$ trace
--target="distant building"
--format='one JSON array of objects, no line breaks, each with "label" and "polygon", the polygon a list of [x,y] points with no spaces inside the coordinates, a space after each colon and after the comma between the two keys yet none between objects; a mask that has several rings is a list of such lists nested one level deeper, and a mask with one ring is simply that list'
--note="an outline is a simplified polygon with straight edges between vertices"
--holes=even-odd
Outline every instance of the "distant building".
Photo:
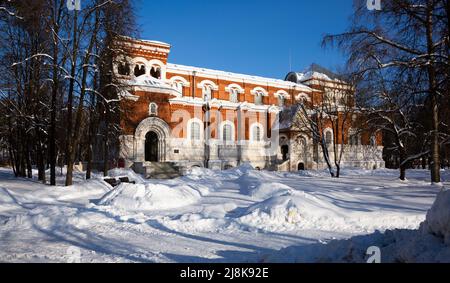
[{"label": "distant building", "polygon": [[[159,165],[170,164],[179,168],[189,168],[195,166],[217,169],[225,169],[237,166],[245,162],[250,162],[254,167],[262,169],[291,171],[324,168],[325,164],[317,147],[317,142],[306,132],[299,131],[293,123],[300,103],[315,105],[322,103],[319,98],[324,90],[324,85],[337,82],[331,73],[314,65],[312,70],[306,73],[289,73],[285,80],[280,80],[167,63],[171,45],[160,42],[123,38],[116,43],[126,52],[117,56],[114,71],[130,87],[120,93],[122,110],[121,123],[123,134],[120,138],[120,157],[126,167],[133,167],[136,171],[149,174]],[[358,132],[357,137],[345,156],[343,165],[367,168],[383,167],[381,138],[379,134],[362,133]],[[327,135],[330,129],[323,129],[323,134]],[[351,126],[345,128],[350,134]],[[349,143],[350,139],[338,142]]]}]

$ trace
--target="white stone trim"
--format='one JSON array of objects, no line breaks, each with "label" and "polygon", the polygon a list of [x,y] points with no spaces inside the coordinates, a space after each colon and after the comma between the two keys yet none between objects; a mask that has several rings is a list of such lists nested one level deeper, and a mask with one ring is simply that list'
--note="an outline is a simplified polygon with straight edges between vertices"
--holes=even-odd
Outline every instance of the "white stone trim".
[{"label": "white stone trim", "polygon": [[231,89],[237,89],[239,94],[241,94],[245,93],[245,89],[238,84],[232,83],[234,84],[229,84],[226,88],[225,86],[225,91],[230,93]]},{"label": "white stone trim", "polygon": [[167,143],[170,138],[170,128],[168,124],[163,120],[159,118],[155,117],[150,117],[143,120],[138,126],[135,132],[134,136],[136,144],[135,148],[136,150],[136,155],[135,162],[145,162],[145,142],[147,133],[151,131],[155,132],[158,136],[159,143],[158,150],[158,157],[160,162],[166,162]]},{"label": "white stone trim", "polygon": [[278,97],[282,96],[283,97],[286,99],[290,99],[291,97],[287,91],[283,90],[277,90],[279,91],[275,92],[275,96]]},{"label": "white stone trim", "polygon": [[[148,112],[149,116],[158,116],[158,108],[159,108],[158,104],[154,103],[156,102],[152,102],[150,103],[149,104],[149,110]],[[153,105],[156,107],[155,114],[154,112],[153,114],[151,109]]]},{"label": "white stone trim", "polygon": [[199,68],[169,63],[167,64],[168,72],[175,74],[186,75],[192,76],[194,71],[198,77],[210,79],[218,79],[238,83],[242,83],[258,85],[263,85],[268,86],[276,88],[289,89],[300,91],[312,92],[313,89],[303,84],[299,84],[287,81],[277,79],[260,77],[250,75],[240,74],[222,71]]},{"label": "white stone trim", "polygon": [[250,93],[253,95],[258,95],[256,94],[260,93],[264,96],[268,96],[269,94],[267,90],[261,87],[255,87]]},{"label": "white stone trim", "polygon": [[214,91],[215,91],[219,90],[219,86],[218,88],[217,84],[210,80],[202,80],[201,82],[197,84],[197,88],[204,89],[205,86],[208,85],[212,87],[210,88]]},{"label": "white stone trim", "polygon": [[190,87],[191,84],[183,77],[179,76],[174,76],[169,79],[169,80],[171,84],[172,84],[177,81],[182,83],[184,87]]},{"label": "white stone trim", "polygon": [[311,99],[308,94],[304,93],[305,92],[301,92],[294,98],[298,101],[299,100],[306,99],[309,103],[311,100]]}]

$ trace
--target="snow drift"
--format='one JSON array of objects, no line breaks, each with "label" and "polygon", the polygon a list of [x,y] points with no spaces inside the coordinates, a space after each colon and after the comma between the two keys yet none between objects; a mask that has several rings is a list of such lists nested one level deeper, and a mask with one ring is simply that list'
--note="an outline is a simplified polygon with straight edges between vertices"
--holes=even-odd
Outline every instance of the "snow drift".
[{"label": "snow drift", "polygon": [[377,231],[372,234],[354,237],[347,240],[335,240],[325,244],[317,244],[287,247],[275,253],[268,255],[263,255],[260,261],[269,262],[346,262],[361,263],[366,262],[368,257],[366,253],[369,247],[375,246],[380,248],[381,252],[381,263],[450,263],[450,190],[444,190],[438,194],[434,204],[427,214],[426,220],[421,224],[419,229],[415,230],[388,230],[383,233]]},{"label": "snow drift", "polygon": [[[262,200],[275,196],[279,196],[294,191],[294,189],[286,185],[282,184],[278,182],[268,181],[269,180],[273,180],[273,176],[267,172],[257,171],[253,171],[249,170],[243,172],[241,176],[237,180],[238,185],[239,183],[240,189],[240,194],[247,195],[255,199]],[[240,167],[238,172],[242,172]]]},{"label": "snow drift", "polygon": [[427,214],[426,221],[422,224],[421,229],[424,233],[430,233],[436,236],[444,239],[445,244],[450,245],[450,190],[444,190],[439,193],[435,202],[432,207]]},{"label": "snow drift", "polygon": [[161,184],[131,184],[123,183],[103,196],[97,204],[101,206],[108,206],[127,211],[154,210],[159,210],[172,209],[189,205],[196,203],[201,197],[201,193],[197,190],[187,185],[181,185],[173,187]]}]

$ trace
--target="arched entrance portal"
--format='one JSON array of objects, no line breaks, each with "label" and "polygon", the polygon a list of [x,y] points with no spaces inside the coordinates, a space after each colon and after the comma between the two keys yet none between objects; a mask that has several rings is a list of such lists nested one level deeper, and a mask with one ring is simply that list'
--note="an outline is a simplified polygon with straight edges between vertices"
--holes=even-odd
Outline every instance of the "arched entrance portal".
[{"label": "arched entrance portal", "polygon": [[159,150],[158,149],[159,145],[159,141],[157,133],[151,131],[146,134],[145,139],[145,161],[150,162],[159,162],[158,154]]},{"label": "arched entrance portal", "polygon": [[146,162],[167,162],[167,143],[170,138],[170,129],[167,123],[163,120],[159,118],[155,117],[149,117],[141,122],[137,128],[135,134],[135,162],[139,163]]},{"label": "arched entrance portal", "polygon": [[298,171],[304,171],[305,169],[305,164],[303,163],[299,163],[298,166]]}]

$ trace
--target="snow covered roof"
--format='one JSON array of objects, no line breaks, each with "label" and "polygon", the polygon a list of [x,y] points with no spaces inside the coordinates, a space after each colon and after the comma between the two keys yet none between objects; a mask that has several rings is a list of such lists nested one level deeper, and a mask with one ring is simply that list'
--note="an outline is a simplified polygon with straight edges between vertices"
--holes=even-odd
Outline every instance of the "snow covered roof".
[{"label": "snow covered roof", "polygon": [[167,83],[161,80],[151,77],[153,76],[147,75],[141,75],[143,76],[136,77],[132,79],[129,83],[130,85],[135,86],[149,87],[158,88],[165,88],[172,89],[172,86],[171,86]]},{"label": "snow covered roof", "polygon": [[135,87],[143,89],[147,91],[155,91],[159,93],[165,93],[170,94],[174,96],[178,96],[183,95],[169,83],[159,79],[154,78],[149,75],[141,75],[143,76],[136,77],[127,83],[131,87]]},{"label": "snow covered roof", "polygon": [[133,42],[145,43],[149,44],[158,45],[168,48],[172,47],[171,46],[170,44],[160,41],[151,40],[137,39],[131,37],[125,36],[120,36],[119,38],[126,41]]},{"label": "snow covered roof", "polygon": [[197,72],[198,75],[205,76],[211,75],[209,76],[221,77],[225,79],[234,80],[240,82],[244,81],[257,84],[270,84],[275,85],[278,87],[284,87],[288,88],[290,87],[309,92],[313,90],[311,88],[301,83],[297,83],[283,80],[243,74],[230,72],[197,67],[188,66],[168,63],[167,68],[168,72],[186,72],[188,73]]},{"label": "snow covered roof", "polygon": [[309,80],[316,79],[328,81],[343,82],[342,78],[338,75],[327,69],[321,66],[316,64],[312,64],[312,65],[302,72],[293,72],[289,73],[286,77],[286,80],[293,82],[300,83],[304,83]]},{"label": "snow covered roof", "polygon": [[280,112],[279,117],[279,130],[288,129],[290,129],[293,125],[293,123],[297,114],[299,110],[300,105],[293,105],[289,107],[286,107]]}]

